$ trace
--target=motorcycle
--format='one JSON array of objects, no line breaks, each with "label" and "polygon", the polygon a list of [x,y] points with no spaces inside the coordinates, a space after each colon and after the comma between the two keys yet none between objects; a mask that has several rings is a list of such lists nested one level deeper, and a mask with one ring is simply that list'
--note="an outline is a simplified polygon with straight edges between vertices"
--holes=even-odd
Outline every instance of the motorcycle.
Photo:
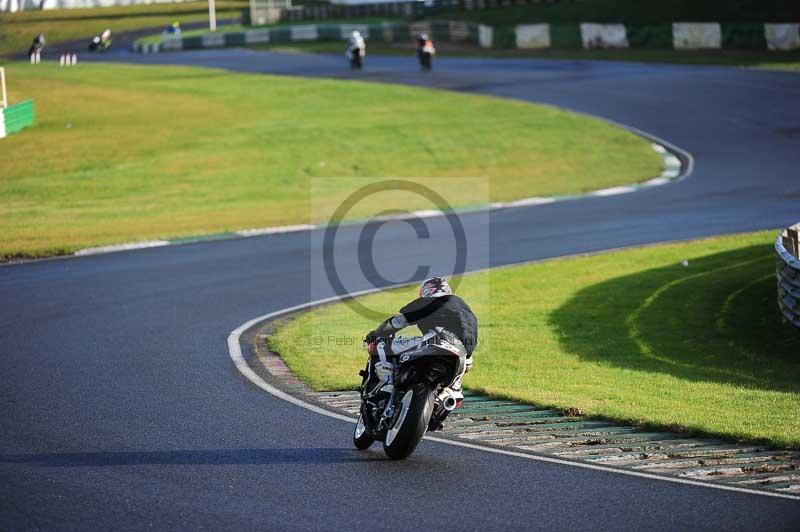
[{"label": "motorcycle", "polygon": [[105,31],[102,35],[96,35],[89,41],[88,48],[88,52],[102,52],[106,51],[111,48],[112,42],[109,31],[107,35]]},{"label": "motorcycle", "polygon": [[432,68],[432,60],[435,53],[435,49],[432,42],[427,34],[420,34],[417,38],[417,53],[421,68],[424,71],[430,71]]},{"label": "motorcycle", "polygon": [[432,69],[432,54],[423,50],[419,51],[419,59],[422,70],[428,71]]},{"label": "motorcycle", "polygon": [[360,413],[353,436],[354,447],[363,450],[368,448],[376,441],[382,442],[385,454],[392,459],[399,460],[407,458],[416,448],[426,431],[440,430],[447,416],[463,402],[463,393],[449,389],[463,374],[466,366],[467,352],[460,340],[444,329],[439,328],[423,336],[419,344],[408,350],[393,354],[386,353],[382,346],[389,345],[393,338],[378,339],[367,346],[369,357],[364,369],[359,372],[362,379],[360,390],[361,405]]},{"label": "motorcycle", "polygon": [[43,34],[39,34],[33,39],[32,44],[29,50],[28,55],[32,64],[40,62],[41,55],[45,44],[45,39]]},{"label": "motorcycle", "polygon": [[361,69],[363,66],[363,59],[365,55],[365,51],[363,47],[357,46],[348,46],[345,54],[350,63],[351,69]]}]

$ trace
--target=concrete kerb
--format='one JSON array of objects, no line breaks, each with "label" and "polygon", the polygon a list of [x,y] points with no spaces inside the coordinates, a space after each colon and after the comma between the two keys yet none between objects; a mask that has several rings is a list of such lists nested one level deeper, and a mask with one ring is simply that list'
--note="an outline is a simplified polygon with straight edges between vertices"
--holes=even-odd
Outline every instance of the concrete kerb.
[{"label": "concrete kerb", "polygon": [[[352,411],[347,411],[340,398],[327,402],[295,387],[291,388],[284,386],[265,364],[263,369],[272,375],[265,379],[261,374],[262,368],[253,369],[244,354],[241,343],[253,339],[263,327],[271,322],[284,319],[288,316],[340,301],[406,285],[370,289],[353,293],[343,297],[338,296],[294,306],[257,317],[244,323],[231,332],[227,340],[229,355],[237,369],[250,382],[273,396],[315,413],[350,423],[356,423],[356,418]],[[453,434],[427,435],[423,438],[429,441],[475,450],[525,459],[649,479],[742,493],[788,499],[800,501],[800,497],[791,492],[773,491],[723,483],[712,480],[698,480],[681,476],[670,476],[665,473],[650,472],[637,469],[615,466],[573,458],[567,458],[522,448],[494,444],[490,441],[464,440]]]}]

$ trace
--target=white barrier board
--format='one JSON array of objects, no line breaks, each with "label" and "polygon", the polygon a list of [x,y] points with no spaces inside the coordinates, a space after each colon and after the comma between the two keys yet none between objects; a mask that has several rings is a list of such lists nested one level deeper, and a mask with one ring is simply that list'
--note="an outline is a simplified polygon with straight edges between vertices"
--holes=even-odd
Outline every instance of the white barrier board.
[{"label": "white barrier board", "polygon": [[467,23],[459,21],[449,21],[449,28],[450,38],[451,42],[457,42],[464,41],[468,40],[470,35],[469,26]]},{"label": "white barrier board", "polygon": [[515,27],[516,41],[517,48],[528,49],[549,48],[551,45],[550,28],[549,24],[535,24],[531,25],[519,25]]},{"label": "white barrier board", "polygon": [[488,48],[492,47],[493,43],[493,27],[484,25],[479,25],[478,29],[479,33],[479,43],[481,47]]},{"label": "white barrier board", "polygon": [[676,49],[717,49],[721,48],[721,28],[719,23],[673,23],[673,47]]},{"label": "white barrier board", "polygon": [[789,24],[775,24],[765,23],[764,26],[766,39],[769,50],[778,51],[783,51],[792,50],[800,48],[800,24],[795,23]]},{"label": "white barrier board", "polygon": [[369,37],[369,29],[367,25],[359,24],[342,24],[340,27],[340,34],[342,39],[349,39],[354,31],[358,31],[365,40]]},{"label": "white barrier board", "polygon": [[318,39],[318,29],[316,25],[302,25],[298,26],[292,26],[290,32],[291,30],[291,41],[314,41]]},{"label": "white barrier board", "polygon": [[180,36],[171,35],[162,36],[161,45],[161,49],[167,51],[178,51],[182,50],[183,46],[183,42]]},{"label": "white barrier board", "polygon": [[431,25],[429,21],[416,21],[409,24],[409,31],[411,36],[415,37],[422,33],[426,33],[430,35],[432,31]]},{"label": "white barrier board", "polygon": [[204,48],[221,47],[225,46],[224,34],[216,32],[211,32],[202,35],[202,43]]},{"label": "white barrier board", "polygon": [[629,48],[625,26],[622,24],[609,24],[581,23],[580,26],[583,48],[587,49],[596,48]]},{"label": "white barrier board", "polygon": [[245,41],[247,44],[251,44],[268,43],[270,40],[270,34],[269,29],[257,29],[253,30],[249,30],[245,32]]},{"label": "white barrier board", "polygon": [[111,7],[137,5],[164,3],[176,3],[191,0],[43,0],[0,0],[0,12],[35,11],[43,10],[62,9],[104,7]]}]

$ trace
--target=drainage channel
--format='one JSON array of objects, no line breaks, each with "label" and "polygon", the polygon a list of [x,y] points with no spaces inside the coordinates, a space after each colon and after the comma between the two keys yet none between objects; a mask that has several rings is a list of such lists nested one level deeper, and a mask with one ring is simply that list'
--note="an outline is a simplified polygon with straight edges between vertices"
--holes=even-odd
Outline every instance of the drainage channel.
[{"label": "drainage channel", "polygon": [[[644,431],[629,425],[566,414],[560,411],[498,399],[466,390],[463,404],[449,416],[443,429],[435,434],[475,443],[481,443],[561,458],[689,479],[792,494],[800,494],[800,452],[774,449],[759,445],[734,443],[720,439],[687,437],[676,433]],[[255,354],[264,369],[290,393],[303,396],[320,405],[355,418],[359,411],[359,395],[354,391],[314,393],[294,376],[280,357],[265,348],[263,332],[256,337]]]}]

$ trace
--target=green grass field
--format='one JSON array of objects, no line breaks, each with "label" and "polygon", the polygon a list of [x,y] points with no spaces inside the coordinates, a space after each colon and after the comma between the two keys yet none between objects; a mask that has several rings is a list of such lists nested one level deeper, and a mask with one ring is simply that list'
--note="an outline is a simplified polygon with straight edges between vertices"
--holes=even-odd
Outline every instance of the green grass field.
[{"label": "green grass field", "polygon": [[[39,11],[26,11],[14,13],[0,13],[0,55],[27,52],[34,36],[42,32],[49,44],[77,39],[89,38],[107,28],[115,32],[151,27],[162,28],[177,20],[183,23],[208,21],[208,2],[196,1],[173,4],[157,4],[133,6],[83,9],[66,9]],[[241,15],[241,10],[248,6],[247,0],[217,0],[216,5],[218,19],[237,18]]]},{"label": "green grass field", "polygon": [[[800,447],[800,332],[781,324],[777,308],[772,243],[776,233],[768,232],[657,246],[529,264],[466,276],[458,292],[471,304],[481,323],[481,338],[475,354],[475,369],[464,379],[467,387],[490,394],[556,408],[577,408],[585,413],[644,425]],[[304,314],[280,328],[270,342],[297,375],[317,390],[354,389],[365,357],[359,339],[375,326],[339,303]],[[363,300],[370,307],[392,313],[414,296],[415,287],[369,296]],[[355,345],[337,345],[336,339],[350,338]]]},{"label": "green grass field", "polygon": [[[493,98],[380,84],[239,74],[210,69],[82,64],[71,70],[48,65],[12,64],[7,70],[12,102],[34,97],[38,125],[0,141],[0,235],[0,256],[35,256],[66,252],[84,247],[152,238],[165,238],[285,224],[327,221],[326,214],[367,177],[412,177],[435,187],[440,177],[487,176],[492,190],[489,198],[468,187],[448,187],[448,200],[459,206],[537,195],[578,192],[647,179],[659,174],[663,162],[646,141],[600,121],[547,107]],[[311,178],[342,177],[332,181],[311,212],[309,193]],[[402,207],[430,209],[430,204],[411,202]]]}]

